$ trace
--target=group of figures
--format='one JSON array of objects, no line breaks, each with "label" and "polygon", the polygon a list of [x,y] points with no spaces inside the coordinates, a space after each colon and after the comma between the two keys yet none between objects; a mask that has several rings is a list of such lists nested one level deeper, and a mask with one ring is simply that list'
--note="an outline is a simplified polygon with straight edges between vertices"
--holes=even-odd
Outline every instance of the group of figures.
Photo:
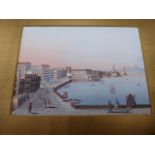
[{"label": "group of figures", "polygon": [[134,108],[136,105],[135,96],[131,94],[130,94],[126,96],[126,104],[125,108],[127,109],[122,108],[124,109],[122,109],[119,102],[117,98],[116,99],[115,104],[113,105],[110,99],[108,102],[108,111],[109,113],[116,112],[128,112],[128,110]]}]

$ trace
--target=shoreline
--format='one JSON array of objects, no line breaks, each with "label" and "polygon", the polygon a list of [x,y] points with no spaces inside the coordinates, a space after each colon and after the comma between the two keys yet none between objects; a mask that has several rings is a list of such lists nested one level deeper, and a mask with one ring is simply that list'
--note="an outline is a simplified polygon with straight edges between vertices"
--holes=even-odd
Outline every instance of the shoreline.
[{"label": "shoreline", "polygon": [[[106,105],[102,105],[98,104],[99,105],[84,104],[86,105],[78,104],[74,104],[71,102],[75,100],[73,99],[67,99],[70,101],[66,101],[66,105],[68,102],[73,108],[78,109],[107,109],[109,107],[106,103]],[[94,82],[93,80],[76,80],[70,79],[67,81],[63,81],[65,82],[61,83],[57,86],[53,88],[54,93],[63,101],[61,102],[65,102],[62,100],[64,99],[63,95],[58,92],[57,90],[69,83],[74,82],[92,82],[90,81]],[[151,108],[151,105],[149,104],[139,104],[137,105],[133,108],[131,109],[140,108]],[[127,108],[127,106],[125,105],[119,105],[118,108]],[[99,82],[100,81],[95,81],[95,82]]]},{"label": "shoreline", "polygon": [[[70,103],[66,102],[63,102],[61,98],[56,94],[54,92],[52,88],[42,88],[35,94],[32,100],[33,105],[32,106],[32,113],[28,113],[28,104],[24,104],[15,110],[11,115],[14,116],[97,116],[116,115],[150,115],[151,113],[151,109],[149,108],[137,108],[131,109],[129,113],[122,113],[115,111],[111,113],[108,112],[108,108],[102,109],[77,109],[72,107]],[[44,96],[51,101],[51,105],[49,107],[45,107],[45,104],[43,99],[39,98],[40,94]],[[52,107],[57,107],[55,108],[50,108]],[[47,91],[48,89],[48,93]]]},{"label": "shoreline", "polygon": [[[74,107],[76,109],[108,109],[109,106],[107,105],[79,105],[81,104],[77,105],[79,104],[75,105],[77,104],[73,105],[72,103],[72,107]],[[136,106],[131,109],[133,109],[140,108],[138,109],[143,108],[151,108],[151,106],[149,105],[136,105]],[[118,108],[124,108],[124,109],[128,107],[125,105],[119,105]]]}]

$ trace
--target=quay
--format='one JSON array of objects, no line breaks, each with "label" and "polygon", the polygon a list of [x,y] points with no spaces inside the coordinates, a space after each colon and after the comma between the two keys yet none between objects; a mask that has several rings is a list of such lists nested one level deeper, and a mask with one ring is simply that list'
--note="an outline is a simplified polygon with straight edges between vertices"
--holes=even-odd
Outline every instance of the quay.
[{"label": "quay", "polygon": [[[76,108],[77,109],[106,109],[110,106],[106,105],[83,105],[71,103],[72,107]],[[133,108],[150,108],[150,105],[137,105]],[[128,106],[124,105],[119,105],[118,108],[125,108]]]},{"label": "quay", "polygon": [[[71,82],[71,79],[65,79],[60,81],[59,81],[56,83],[46,85],[46,87],[42,88],[39,89],[34,95],[31,100],[32,104],[32,113],[28,113],[28,104],[23,104],[15,110],[12,114],[15,115],[24,115],[47,116],[74,116],[101,115],[118,115],[117,113],[108,113],[108,106],[104,105],[105,106],[100,106],[82,105],[78,104],[76,105],[72,105],[72,100],[68,102],[64,102],[62,96],[60,96],[57,94],[57,90],[61,87],[70,82]],[[136,105],[138,106],[132,109],[131,108],[130,114],[150,114],[150,108],[146,105]],[[45,100],[50,101],[50,105],[45,106]],[[121,114],[124,115],[124,113],[119,113],[120,116]],[[122,106],[121,106],[119,107],[124,107]]]}]

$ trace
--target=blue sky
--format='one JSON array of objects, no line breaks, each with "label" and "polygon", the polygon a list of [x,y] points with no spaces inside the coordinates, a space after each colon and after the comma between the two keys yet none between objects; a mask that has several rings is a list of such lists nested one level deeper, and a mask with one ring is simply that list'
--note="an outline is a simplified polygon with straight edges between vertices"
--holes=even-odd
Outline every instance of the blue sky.
[{"label": "blue sky", "polygon": [[141,47],[140,42],[139,33],[137,28],[131,28],[109,27],[24,27],[22,36],[22,40],[21,44],[19,61],[29,61],[33,64],[48,64],[52,67],[61,67],[70,66],[70,65],[74,68],[82,68],[103,69],[112,68],[113,64],[117,67],[130,66],[138,66],[143,68],[143,61]]}]

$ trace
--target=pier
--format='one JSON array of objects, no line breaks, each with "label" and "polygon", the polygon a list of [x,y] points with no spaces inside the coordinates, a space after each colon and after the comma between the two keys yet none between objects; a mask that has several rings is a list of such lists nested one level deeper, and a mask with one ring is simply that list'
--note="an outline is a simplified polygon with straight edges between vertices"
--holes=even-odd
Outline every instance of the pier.
[{"label": "pier", "polygon": [[58,89],[71,82],[73,81],[70,79],[66,79],[68,80],[65,80],[53,86],[53,91],[62,99],[64,99],[64,96],[57,91]]},{"label": "pier", "polygon": [[71,82],[73,81],[70,79],[64,79],[64,80],[56,84],[53,84],[52,87],[56,90]]}]

